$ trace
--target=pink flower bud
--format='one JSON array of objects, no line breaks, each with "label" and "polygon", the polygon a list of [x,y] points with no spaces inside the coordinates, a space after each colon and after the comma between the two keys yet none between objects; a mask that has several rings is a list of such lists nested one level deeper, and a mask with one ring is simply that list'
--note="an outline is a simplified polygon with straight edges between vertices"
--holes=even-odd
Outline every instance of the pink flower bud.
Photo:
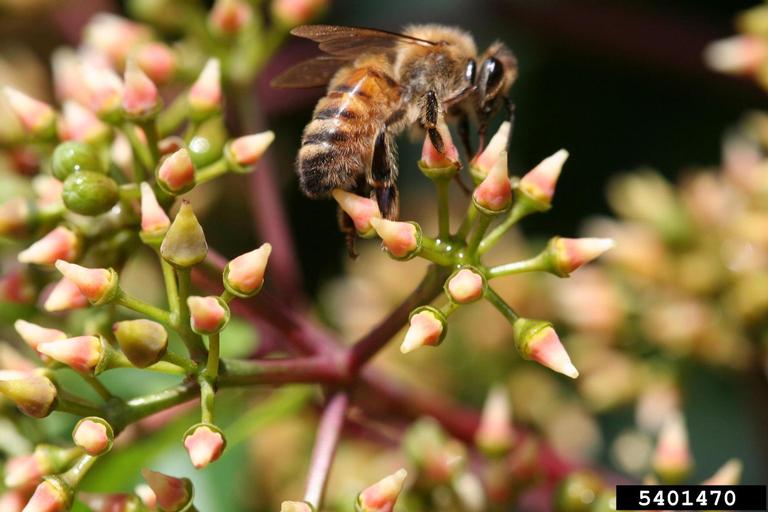
[{"label": "pink flower bud", "polygon": [[515,440],[515,433],[511,423],[511,412],[508,394],[503,386],[496,386],[490,392],[485,403],[480,424],[475,436],[476,443],[488,456],[502,456],[509,452]]},{"label": "pink flower bud", "polygon": [[24,507],[28,500],[30,494],[26,491],[20,490],[9,490],[0,494],[0,511],[5,512],[23,512]]},{"label": "pink flower bud", "polygon": [[313,507],[309,503],[305,502],[289,501],[282,501],[280,512],[315,512]]},{"label": "pink flower bud", "polygon": [[82,72],[80,59],[75,51],[67,47],[55,49],[51,57],[54,88],[56,97],[61,103],[67,100],[84,101],[87,97],[82,86]]},{"label": "pink flower bud", "polygon": [[268,260],[272,251],[272,247],[268,242],[257,249],[239,256],[228,263],[224,273],[224,283],[226,288],[236,295],[242,297],[246,297],[257,293],[263,285],[265,272]]},{"label": "pink flower bud", "polygon": [[165,84],[171,79],[175,71],[176,65],[176,56],[173,51],[168,45],[155,41],[142,44],[135,53],[135,59],[139,66],[155,84]]},{"label": "pink flower bud", "polygon": [[44,303],[43,308],[49,312],[57,312],[82,308],[88,305],[88,298],[83,294],[75,283],[66,278],[62,278],[59,282],[55,284]]},{"label": "pink flower bud", "polygon": [[261,133],[240,137],[233,140],[229,145],[228,153],[232,162],[239,166],[249,166],[258,162],[274,139],[276,135],[271,131],[266,131]]},{"label": "pink flower bud", "polygon": [[357,507],[360,512],[392,512],[403,486],[407,473],[405,469],[401,469],[396,472],[388,476],[361,492],[357,500]]},{"label": "pink flower bud", "polygon": [[63,105],[63,121],[60,128],[61,130],[60,137],[65,140],[73,140],[90,143],[94,143],[106,139],[109,134],[109,127],[105,124],[91,111],[73,101],[65,101]]},{"label": "pink flower bud", "polygon": [[568,354],[562,344],[554,329],[546,322],[522,318],[518,318],[513,325],[515,336],[515,344],[522,357],[529,360],[533,360],[557,372],[573,378],[578,377],[579,373],[572,363]]},{"label": "pink flower bud", "polygon": [[122,105],[126,113],[131,116],[140,117],[150,115],[156,112],[160,105],[160,100],[157,88],[150,78],[143,72],[134,59],[129,59],[126,65],[124,76],[125,87],[122,101]]},{"label": "pink flower bud", "polygon": [[182,148],[164,159],[157,170],[157,181],[165,190],[173,194],[179,194],[189,190],[195,185],[195,169],[187,149]]},{"label": "pink flower bud", "polygon": [[190,296],[187,300],[190,312],[191,327],[193,331],[199,334],[212,334],[220,331],[225,326],[229,319],[229,309],[225,302],[216,296],[201,297],[199,296]]},{"label": "pink flower bud", "polygon": [[36,451],[31,454],[23,455],[10,458],[6,463],[4,469],[5,478],[4,483],[8,488],[17,489],[26,489],[36,485],[42,480],[44,476],[52,471],[51,462],[38,451]]},{"label": "pink flower bud", "polygon": [[443,141],[444,147],[444,153],[440,153],[433,144],[429,135],[426,135],[423,144],[420,165],[423,169],[441,169],[450,168],[457,169],[459,165],[459,157],[457,148],[454,144],[449,130],[442,118],[438,123],[436,128]]},{"label": "pink flower bud", "polygon": [[48,209],[55,210],[60,209],[63,205],[63,183],[54,177],[46,175],[37,175],[32,180],[32,186],[37,198],[37,205],[42,209]]},{"label": "pink flower bud", "polygon": [[36,418],[46,417],[54,408],[57,395],[57,390],[52,381],[43,375],[26,373],[14,371],[0,371],[0,393],[15,404],[24,414]]},{"label": "pink flower bud", "polygon": [[68,338],[65,333],[56,329],[47,328],[19,319],[14,324],[14,328],[19,335],[33,350],[37,351],[37,347],[42,343],[59,340]]},{"label": "pink flower bud", "polygon": [[554,269],[556,274],[565,277],[569,275],[576,270],[585,264],[595,259],[615,246],[615,242],[611,239],[607,238],[576,238],[578,239],[555,237],[549,243],[548,249],[553,256]]},{"label": "pink flower bud", "polygon": [[125,493],[105,494],[78,492],[78,500],[85,504],[88,508],[94,512],[133,512],[140,509],[138,507],[138,498],[133,495]]},{"label": "pink flower bud", "polygon": [[149,235],[162,235],[167,231],[170,225],[170,220],[167,214],[159,204],[151,186],[146,182],[142,182],[140,187],[141,191],[141,227],[142,233]]},{"label": "pink flower bud", "polygon": [[23,236],[27,231],[30,218],[30,212],[27,200],[17,197],[9,200],[0,205],[0,236]]},{"label": "pink flower bud", "polygon": [[26,276],[19,268],[12,269],[0,278],[0,300],[21,304],[31,304],[35,299],[37,292],[29,281]]},{"label": "pink flower bud", "polygon": [[442,314],[436,309],[429,307],[424,307],[412,314],[409,321],[409,327],[400,348],[401,352],[405,354],[424,346],[436,346],[441,342],[445,335],[445,320]]},{"label": "pink flower bud", "polygon": [[43,265],[52,265],[58,260],[72,261],[79,255],[80,243],[78,236],[70,230],[64,227],[60,226],[49,232],[49,233],[26,249],[18,254],[18,260],[23,263],[31,263]]},{"label": "pink flower bud", "polygon": [[684,419],[680,413],[676,413],[667,418],[661,429],[653,461],[653,467],[655,472],[664,483],[675,484],[682,482],[689,473],[692,467],[692,461]]},{"label": "pink flower bud", "polygon": [[144,468],[142,471],[142,475],[155,494],[157,501],[158,508],[165,512],[177,512],[185,509],[192,499],[192,484],[187,478],[176,478]]},{"label": "pink flower bud", "polygon": [[328,0],[272,0],[272,10],[273,18],[279,23],[285,26],[297,26],[308,22],[317,17],[328,5]]},{"label": "pink flower bud", "polygon": [[94,269],[88,268],[61,260],[57,260],[55,264],[57,269],[69,280],[75,284],[83,295],[94,305],[100,305],[111,301],[117,292],[118,288],[118,280],[117,273],[111,269],[96,268]]},{"label": "pink flower bud", "polygon": [[222,34],[233,35],[239,33],[251,20],[253,15],[250,4],[243,0],[216,0],[210,13],[209,18],[209,25],[214,31]]},{"label": "pink flower bud", "polygon": [[86,46],[96,50],[107,57],[114,67],[122,67],[130,50],[151,39],[151,31],[146,27],[116,15],[104,13],[94,15],[84,29],[83,36],[83,42]]},{"label": "pink flower bud", "polygon": [[110,450],[112,446],[114,438],[114,434],[112,428],[105,420],[95,417],[88,417],[80,420],[73,430],[72,436],[75,445],[83,449],[88,454],[92,456],[98,456],[103,454]]},{"label": "pink flower bud", "polygon": [[416,225],[412,223],[406,222],[391,221],[386,219],[372,217],[369,221],[381,239],[386,249],[393,257],[402,259],[412,256],[419,249],[421,235]]},{"label": "pink flower bud", "polygon": [[709,67],[718,72],[733,74],[750,74],[756,72],[768,57],[768,47],[762,37],[751,35],[738,35],[710,43],[705,49],[704,58]]},{"label": "pink flower bud", "polygon": [[153,510],[157,508],[157,498],[152,488],[145,484],[138,484],[134,489],[135,494],[138,496],[143,504]]},{"label": "pink flower bud", "polygon": [[38,485],[29,501],[22,512],[64,512],[69,510],[70,500],[68,495],[62,484],[56,479],[46,479]]},{"label": "pink flower bud", "polygon": [[340,189],[333,189],[332,195],[339,205],[339,206],[352,220],[358,233],[364,237],[371,236],[376,233],[371,223],[371,218],[381,218],[377,202],[369,198],[362,197]]},{"label": "pink flower bud", "polygon": [[16,89],[9,86],[4,86],[3,91],[11,108],[17,116],[25,130],[31,135],[35,137],[48,137],[53,135],[55,128],[56,114],[52,107],[46,103],[35,99]]},{"label": "pink flower bud", "polygon": [[49,357],[66,365],[78,371],[89,373],[95,370],[101,361],[104,354],[104,349],[101,338],[95,336],[81,336],[77,337],[43,343],[38,346],[38,350]]},{"label": "pink flower bud", "polygon": [[563,166],[569,155],[567,151],[562,149],[544,160],[521,178],[519,188],[521,192],[534,201],[538,203],[543,207],[549,207],[553,198],[555,187]]},{"label": "pink flower bud", "polygon": [[0,368],[6,369],[12,371],[29,372],[33,371],[38,367],[26,357],[20,353],[10,344],[0,344]]},{"label": "pink flower bud", "polygon": [[507,163],[507,152],[503,151],[494,165],[489,172],[485,179],[478,185],[473,194],[474,203],[479,207],[493,213],[504,211],[510,207],[512,200],[512,189],[508,174]]},{"label": "pink flower bud", "polygon": [[481,154],[477,155],[470,164],[470,168],[473,176],[477,181],[481,181],[485,179],[492,169],[502,157],[502,153],[507,151],[511,129],[511,123],[505,120],[501,125]]},{"label": "pink flower bud", "polygon": [[120,109],[123,101],[124,87],[120,78],[115,72],[108,68],[96,67],[92,65],[83,65],[83,79],[88,95],[88,106],[97,114],[102,117],[111,115]]},{"label": "pink flower bud", "polygon": [[195,82],[191,87],[188,94],[188,102],[193,112],[199,116],[204,117],[219,110],[221,105],[222,98],[220,65],[219,60],[215,58],[210,58],[205,65],[205,66]]},{"label": "pink flower bud", "polygon": [[451,276],[447,281],[446,290],[452,301],[459,304],[467,304],[475,301],[481,298],[484,292],[485,286],[485,280],[482,275],[470,268],[463,268]]},{"label": "pink flower bud", "polygon": [[702,483],[704,485],[736,485],[740,483],[743,465],[739,459],[731,459],[724,464],[716,473]]},{"label": "pink flower bud", "polygon": [[191,462],[196,469],[202,469],[219,458],[224,450],[226,442],[222,433],[214,427],[204,424],[198,424],[190,429],[184,437],[184,445],[190,457]]}]

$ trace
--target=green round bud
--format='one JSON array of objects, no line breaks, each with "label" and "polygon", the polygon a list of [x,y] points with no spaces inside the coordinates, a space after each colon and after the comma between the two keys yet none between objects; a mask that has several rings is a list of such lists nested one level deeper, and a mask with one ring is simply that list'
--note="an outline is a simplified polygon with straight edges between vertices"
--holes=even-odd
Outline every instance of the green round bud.
[{"label": "green round bud", "polygon": [[63,195],[63,200],[67,208],[76,213],[89,216],[95,216],[109,211],[116,203],[119,197],[118,186],[116,182],[107,176],[91,171],[81,171],[72,174],[64,180]]},{"label": "green round bud", "polygon": [[52,160],[52,172],[55,177],[61,181],[66,180],[72,173],[85,170],[90,171],[97,172],[101,170],[97,156],[92,147],[85,143],[74,141],[68,141],[57,145],[53,153]]},{"label": "green round bud", "polygon": [[147,367],[159,361],[167,351],[168,335],[164,327],[159,323],[145,319],[138,319],[118,322],[113,327],[114,334],[124,354],[135,367],[142,368]]},{"label": "green round bud", "polygon": [[188,150],[192,161],[196,168],[200,168],[212,163],[219,159],[222,155],[224,146],[227,140],[227,133],[222,120],[221,116],[215,116],[202,123],[188,144]]}]

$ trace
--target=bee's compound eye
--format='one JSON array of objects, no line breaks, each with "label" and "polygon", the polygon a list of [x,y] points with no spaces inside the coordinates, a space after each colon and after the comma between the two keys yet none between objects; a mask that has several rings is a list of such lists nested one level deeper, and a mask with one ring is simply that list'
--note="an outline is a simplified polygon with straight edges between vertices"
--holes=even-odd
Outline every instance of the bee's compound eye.
[{"label": "bee's compound eye", "polygon": [[470,59],[467,64],[465,71],[465,77],[469,83],[474,83],[476,76],[477,65],[474,59]]},{"label": "bee's compound eye", "polygon": [[503,65],[498,59],[491,57],[484,61],[483,66],[484,67],[483,72],[485,90],[489,93],[493,92],[501,83],[504,73]]}]

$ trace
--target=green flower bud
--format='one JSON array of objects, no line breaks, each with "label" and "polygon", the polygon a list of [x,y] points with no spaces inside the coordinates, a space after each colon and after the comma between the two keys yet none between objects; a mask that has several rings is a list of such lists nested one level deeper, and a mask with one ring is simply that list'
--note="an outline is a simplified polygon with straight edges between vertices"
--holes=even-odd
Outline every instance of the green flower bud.
[{"label": "green flower bud", "polygon": [[92,147],[82,142],[72,141],[68,141],[58,145],[53,152],[52,161],[52,172],[55,177],[61,181],[66,180],[73,172],[84,171],[100,172],[101,168],[97,156]]},{"label": "green flower bud", "polygon": [[56,408],[57,389],[53,382],[42,374],[21,372],[4,370],[0,372],[0,394],[13,401],[22,412],[30,417],[39,418],[45,417]]},{"label": "green flower bud", "polygon": [[162,325],[154,321],[143,319],[124,321],[113,324],[113,331],[122,351],[135,367],[144,368],[156,363],[161,359],[167,350],[168,334]]},{"label": "green flower bud", "polygon": [[214,116],[201,124],[195,134],[189,142],[188,147],[189,154],[195,167],[199,169],[214,162],[220,158],[223,153],[223,149],[227,139],[227,133],[221,116]]},{"label": "green flower bud", "polygon": [[168,230],[160,248],[161,257],[177,268],[187,268],[200,263],[204,260],[207,254],[208,248],[203,230],[197,219],[191,206],[188,201],[183,201],[180,209]]},{"label": "green flower bud", "polygon": [[603,487],[601,480],[597,475],[587,471],[580,471],[567,476],[560,484],[556,493],[554,512],[589,512],[597,498]]},{"label": "green flower bud", "polygon": [[116,182],[107,176],[93,171],[81,171],[68,176],[64,183],[63,199],[67,208],[76,213],[89,216],[95,216],[109,211],[116,203],[119,198],[118,186]]}]

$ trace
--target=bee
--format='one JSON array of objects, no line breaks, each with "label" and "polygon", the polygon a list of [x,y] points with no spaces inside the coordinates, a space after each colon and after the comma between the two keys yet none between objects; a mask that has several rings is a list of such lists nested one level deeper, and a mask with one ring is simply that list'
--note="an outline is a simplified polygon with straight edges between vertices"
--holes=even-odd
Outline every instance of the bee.
[{"label": "bee", "polygon": [[[461,29],[436,24],[408,25],[402,34],[373,29],[326,25],[307,25],[294,28],[291,34],[318,42],[322,55],[298,64],[273,80],[274,87],[311,87],[328,85],[326,95],[318,101],[311,121],[304,129],[296,165],[301,190],[310,198],[328,197],[333,189],[342,189],[375,199],[383,216],[389,219],[398,219],[397,163],[395,137],[407,128],[415,126],[425,130],[436,149],[442,153],[445,146],[436,124],[441,116],[456,124],[467,155],[471,155],[469,128],[471,122],[477,126],[480,151],[484,144],[486,128],[490,118],[504,105],[512,115],[513,108],[506,94],[517,77],[517,61],[512,52],[502,43],[494,42],[480,55],[472,36]],[[342,211],[340,218],[341,227],[354,241],[354,227]]]}]

